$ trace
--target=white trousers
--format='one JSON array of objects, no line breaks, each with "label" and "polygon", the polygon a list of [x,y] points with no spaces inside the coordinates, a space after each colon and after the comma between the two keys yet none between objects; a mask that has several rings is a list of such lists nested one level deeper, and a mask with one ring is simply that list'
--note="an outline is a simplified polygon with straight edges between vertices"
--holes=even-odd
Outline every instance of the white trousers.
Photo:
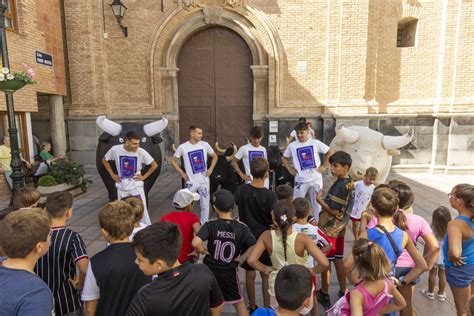
[{"label": "white trousers", "polygon": [[136,197],[142,200],[144,207],[144,215],[141,222],[147,225],[151,225],[151,222],[147,208],[146,198],[143,185],[144,185],[143,181],[136,181],[132,179],[123,179],[121,183],[116,183],[117,193],[118,200],[131,196]]},{"label": "white trousers", "polygon": [[300,198],[298,197],[305,198],[309,193],[309,198],[315,219],[319,222],[319,214],[321,210],[321,206],[319,204],[316,199],[317,194],[322,188],[322,178],[320,179],[315,179],[314,181],[302,183],[295,181],[294,190],[294,198]]},{"label": "white trousers", "polygon": [[200,183],[194,183],[190,181],[186,181],[186,186],[190,191],[199,193],[200,197],[200,218],[201,224],[203,224],[208,221],[209,217],[210,209],[210,189],[209,178],[206,178],[207,181]]}]

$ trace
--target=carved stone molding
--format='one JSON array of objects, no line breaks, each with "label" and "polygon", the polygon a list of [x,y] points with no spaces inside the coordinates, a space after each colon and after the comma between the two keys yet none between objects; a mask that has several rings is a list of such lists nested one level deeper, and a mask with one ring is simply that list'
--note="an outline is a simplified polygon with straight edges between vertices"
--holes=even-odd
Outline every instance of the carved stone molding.
[{"label": "carved stone molding", "polygon": [[244,4],[244,0],[180,0],[180,2],[183,8],[189,11],[197,7],[205,8],[206,7],[230,7],[234,8],[243,6]]},{"label": "carved stone molding", "polygon": [[207,6],[203,8],[203,12],[204,22],[207,24],[217,24],[221,22],[222,11],[222,7],[218,6]]}]

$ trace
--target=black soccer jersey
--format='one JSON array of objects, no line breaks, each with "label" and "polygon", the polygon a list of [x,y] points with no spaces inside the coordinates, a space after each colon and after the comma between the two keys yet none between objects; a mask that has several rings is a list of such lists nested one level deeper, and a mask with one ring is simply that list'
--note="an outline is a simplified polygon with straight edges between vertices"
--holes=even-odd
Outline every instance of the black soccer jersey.
[{"label": "black soccer jersey", "polygon": [[236,268],[237,264],[233,261],[237,257],[244,251],[256,243],[256,239],[247,226],[243,223],[237,220],[227,220],[218,218],[210,220],[203,225],[197,235],[200,239],[209,241],[207,246],[209,253],[212,255],[206,255],[203,262],[211,268],[227,267],[231,266]]},{"label": "black soccer jersey", "polygon": [[170,315],[177,316],[205,316],[210,315],[210,308],[214,308],[223,304],[224,302],[220,289],[215,278],[209,269],[204,264],[192,264],[187,262],[175,268],[162,273],[154,280],[140,289],[131,302],[126,313],[127,316],[166,316]]},{"label": "black soccer jersey", "polygon": [[81,307],[81,301],[78,291],[69,283],[69,278],[73,279],[76,274],[76,262],[87,257],[86,247],[82,238],[79,234],[67,228],[62,227],[52,228],[51,235],[51,244],[48,252],[38,260],[35,271],[38,275],[49,287],[53,295],[56,315],[61,315],[73,312]]}]

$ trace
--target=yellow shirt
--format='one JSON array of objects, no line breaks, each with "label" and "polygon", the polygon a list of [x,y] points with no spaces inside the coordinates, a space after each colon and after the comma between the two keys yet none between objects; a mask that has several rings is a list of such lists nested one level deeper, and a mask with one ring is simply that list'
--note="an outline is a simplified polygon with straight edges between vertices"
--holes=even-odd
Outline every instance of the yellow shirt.
[{"label": "yellow shirt", "polygon": [[277,273],[282,268],[287,265],[292,264],[297,264],[301,265],[306,266],[308,254],[305,250],[304,254],[305,255],[301,257],[296,254],[295,249],[295,243],[298,232],[293,232],[287,236],[286,244],[287,252],[287,260],[285,260],[284,253],[284,249],[281,236],[277,235],[273,229],[271,232],[272,242],[272,253],[270,257],[272,262],[272,265],[275,270],[270,273],[269,280],[269,289],[268,291],[271,296],[275,296],[274,285]]},{"label": "yellow shirt", "polygon": [[0,167],[4,169],[6,171],[11,171],[11,165],[10,167],[11,159],[11,149],[5,146],[6,145],[1,145],[0,148]]}]

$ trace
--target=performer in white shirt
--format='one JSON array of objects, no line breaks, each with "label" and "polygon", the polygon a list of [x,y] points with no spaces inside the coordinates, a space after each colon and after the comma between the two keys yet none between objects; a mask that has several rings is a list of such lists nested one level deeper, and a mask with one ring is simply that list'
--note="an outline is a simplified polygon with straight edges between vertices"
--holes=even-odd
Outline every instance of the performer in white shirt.
[{"label": "performer in white shirt", "polygon": [[[303,122],[307,124],[308,128],[308,138],[311,139],[316,139],[316,134],[312,127],[312,125],[310,121],[309,123],[305,117],[301,117],[298,119],[298,123]],[[293,130],[290,134],[291,141],[293,141],[297,139],[297,134],[296,130]]]},{"label": "performer in white shirt", "polygon": [[[319,221],[319,213],[321,208],[316,199],[317,194],[323,187],[322,174],[327,168],[329,164],[329,157],[335,152],[323,143],[315,139],[309,139],[308,134],[308,127],[305,122],[301,122],[296,125],[295,129],[297,134],[297,140],[289,144],[283,154],[282,161],[283,164],[291,174],[295,176],[294,191],[294,198],[305,197],[308,193],[316,220]],[[321,164],[319,153],[326,154],[323,164]],[[293,167],[290,164],[290,158],[291,158]]]},{"label": "performer in white shirt", "polygon": [[[209,205],[210,201],[209,190],[209,177],[212,173],[217,162],[218,156],[207,142],[201,140],[203,136],[203,132],[201,128],[192,125],[189,129],[190,135],[189,141],[179,145],[174,155],[171,160],[171,164],[174,168],[186,182],[186,187],[193,192],[198,192],[200,196],[201,216],[201,223],[204,224],[209,218]],[[212,160],[209,169],[207,167],[207,156],[211,156]],[[183,158],[185,171],[182,170],[179,162],[180,158]]]},{"label": "performer in white shirt", "polygon": [[[116,183],[118,200],[128,196],[135,196],[141,199],[144,205],[144,211],[143,222],[149,226],[151,223],[147,209],[145,193],[143,188],[144,180],[150,176],[158,167],[157,163],[147,151],[140,147],[140,135],[134,131],[129,131],[125,137],[124,144],[115,145],[106,153],[102,161],[105,168]],[[151,166],[144,175],[141,174],[142,164]],[[109,161],[115,161],[116,167],[118,174],[115,174],[109,162]]]},{"label": "performer in white shirt", "polygon": [[[257,126],[253,126],[250,131],[250,143],[240,147],[233,159],[231,164],[237,173],[245,183],[250,183],[252,179],[250,168],[252,160],[257,157],[268,159],[267,155],[267,151],[265,147],[261,146],[261,142],[264,136],[261,127]],[[238,163],[241,159],[244,165],[245,173],[241,170]],[[270,180],[266,179],[264,184],[267,189],[269,188],[269,181]]]}]

